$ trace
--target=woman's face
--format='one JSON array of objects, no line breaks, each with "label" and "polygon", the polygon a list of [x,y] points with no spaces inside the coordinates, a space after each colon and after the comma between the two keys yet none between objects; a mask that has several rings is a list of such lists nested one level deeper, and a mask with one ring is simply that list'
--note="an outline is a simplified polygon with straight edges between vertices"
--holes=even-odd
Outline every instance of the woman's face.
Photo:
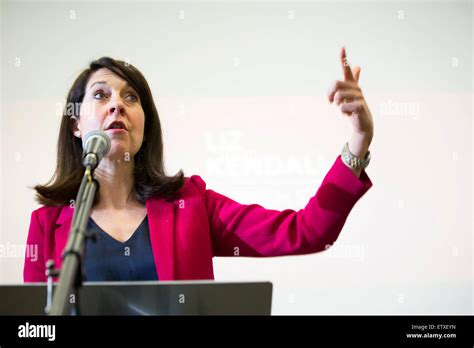
[{"label": "woman's face", "polygon": [[[73,130],[76,137],[82,138],[89,132],[93,130],[102,130],[106,132],[111,140],[111,148],[106,158],[118,160],[131,160],[135,154],[139,151],[143,141],[145,117],[138,94],[127,82],[105,68],[96,71],[92,74],[86,87],[85,94],[80,110],[80,115],[79,119],[73,116],[74,121]],[[115,129],[111,128],[112,124],[116,121],[120,121],[125,129]]]}]

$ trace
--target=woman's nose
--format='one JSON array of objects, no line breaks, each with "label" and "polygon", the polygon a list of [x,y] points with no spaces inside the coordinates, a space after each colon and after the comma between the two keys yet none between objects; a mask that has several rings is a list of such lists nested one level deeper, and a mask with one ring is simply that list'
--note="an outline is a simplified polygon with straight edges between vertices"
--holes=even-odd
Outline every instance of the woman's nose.
[{"label": "woman's nose", "polygon": [[122,102],[117,98],[113,99],[110,106],[109,112],[111,115],[116,114],[123,114],[125,108]]}]

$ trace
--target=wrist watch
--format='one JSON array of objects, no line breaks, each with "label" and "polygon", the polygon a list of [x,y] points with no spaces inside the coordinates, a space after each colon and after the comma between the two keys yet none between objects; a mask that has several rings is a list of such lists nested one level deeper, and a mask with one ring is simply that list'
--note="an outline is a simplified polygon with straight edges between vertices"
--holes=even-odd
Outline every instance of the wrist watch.
[{"label": "wrist watch", "polygon": [[356,156],[352,154],[349,150],[348,143],[346,142],[342,151],[341,156],[342,161],[349,167],[355,169],[365,169],[368,165],[371,159],[371,155],[369,150],[364,158],[356,157]]}]

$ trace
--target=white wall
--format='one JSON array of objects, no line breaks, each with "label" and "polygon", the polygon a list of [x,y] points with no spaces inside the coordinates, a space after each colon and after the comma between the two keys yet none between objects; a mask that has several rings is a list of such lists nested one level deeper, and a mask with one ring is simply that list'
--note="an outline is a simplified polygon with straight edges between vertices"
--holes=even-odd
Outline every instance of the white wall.
[{"label": "white wall", "polygon": [[[75,77],[90,61],[104,55],[129,61],[141,70],[152,87],[164,129],[166,163],[170,174],[182,167],[186,175],[200,174],[211,188],[243,203],[257,203],[272,209],[302,208],[314,193],[350,135],[350,124],[334,105],[327,103],[326,92],[332,80],[343,79],[338,57],[341,45],[346,45],[349,62],[362,66],[360,83],[375,121],[375,135],[371,148],[373,158],[367,172],[374,185],[352,210],[336,246],[324,253],[304,256],[259,259],[214,258],[216,280],[269,280],[274,283],[273,314],[364,314],[473,313],[472,208],[472,56],[472,1],[427,2],[301,2],[172,2],[1,2],[1,171],[0,244],[3,248],[0,261],[0,283],[22,282],[23,256],[14,254],[26,241],[31,211],[38,207],[28,186],[48,181],[54,170],[57,135],[61,116],[57,111]],[[259,163],[281,161],[283,170],[267,165],[264,176],[255,172]],[[227,157],[231,166],[219,165]]]}]

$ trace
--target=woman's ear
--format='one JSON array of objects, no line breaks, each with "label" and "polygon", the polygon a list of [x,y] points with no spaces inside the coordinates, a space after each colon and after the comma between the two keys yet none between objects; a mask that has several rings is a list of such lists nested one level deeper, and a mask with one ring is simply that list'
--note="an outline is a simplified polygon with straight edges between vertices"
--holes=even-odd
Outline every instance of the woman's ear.
[{"label": "woman's ear", "polygon": [[71,116],[70,119],[70,125],[74,135],[75,136],[78,138],[81,138],[80,122],[76,116]]}]

